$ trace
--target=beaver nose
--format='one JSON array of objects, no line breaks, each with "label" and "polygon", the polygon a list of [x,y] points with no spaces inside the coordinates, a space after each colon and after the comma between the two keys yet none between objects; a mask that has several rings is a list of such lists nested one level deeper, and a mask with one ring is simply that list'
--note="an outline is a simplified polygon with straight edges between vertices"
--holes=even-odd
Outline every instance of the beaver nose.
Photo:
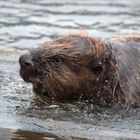
[{"label": "beaver nose", "polygon": [[32,69],[33,65],[33,64],[32,60],[31,55],[25,54],[23,55],[21,55],[19,59],[19,63],[21,66],[21,67],[29,69]]}]

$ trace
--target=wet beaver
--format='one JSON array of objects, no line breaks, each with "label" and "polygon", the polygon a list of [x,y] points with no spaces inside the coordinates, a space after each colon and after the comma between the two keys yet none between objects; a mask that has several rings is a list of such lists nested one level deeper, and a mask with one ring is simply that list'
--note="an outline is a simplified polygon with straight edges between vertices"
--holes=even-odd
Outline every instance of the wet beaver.
[{"label": "wet beaver", "polygon": [[30,51],[29,53],[21,56],[19,62],[21,66],[20,70],[20,74],[24,81],[29,82],[33,84],[33,92],[44,95],[53,100],[62,101],[72,101],[83,100],[91,102],[97,104],[103,104],[103,105],[115,103],[123,103],[131,105],[140,103],[140,35],[133,35],[121,36],[108,39],[103,39],[96,37],[91,37],[87,35],[77,34],[71,34],[67,35],[61,36],[52,41],[43,44],[39,47]]}]

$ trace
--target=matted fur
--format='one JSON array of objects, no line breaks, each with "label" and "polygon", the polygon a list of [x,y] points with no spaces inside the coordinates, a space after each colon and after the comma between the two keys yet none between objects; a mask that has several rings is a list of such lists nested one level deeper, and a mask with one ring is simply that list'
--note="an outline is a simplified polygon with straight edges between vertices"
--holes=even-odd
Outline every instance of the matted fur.
[{"label": "matted fur", "polygon": [[93,103],[100,104],[108,104],[116,102],[128,104],[140,104],[140,40],[140,36],[136,35],[123,36],[111,38],[106,40],[100,39],[102,38],[88,36],[87,34],[69,34],[67,35],[61,36],[52,41],[43,44],[39,47],[31,51],[27,54],[20,57],[19,61],[21,65],[20,72],[21,77],[27,82],[31,82],[33,85],[33,89],[36,93],[45,95],[54,100],[61,101],[85,100]]}]

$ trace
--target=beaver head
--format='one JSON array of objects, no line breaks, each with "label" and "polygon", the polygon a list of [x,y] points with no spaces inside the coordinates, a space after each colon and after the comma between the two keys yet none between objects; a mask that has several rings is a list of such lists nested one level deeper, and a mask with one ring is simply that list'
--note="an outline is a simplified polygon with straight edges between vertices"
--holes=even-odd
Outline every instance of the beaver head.
[{"label": "beaver head", "polygon": [[[85,99],[94,99],[96,96],[96,100],[100,95],[103,89],[108,89],[107,86],[115,72],[116,67],[116,63],[112,53],[111,48],[108,44],[99,38],[93,38],[86,35],[65,35],[58,38],[52,41],[45,43],[39,47],[30,51],[29,53],[21,56],[19,60],[20,66],[21,64],[20,73],[21,77],[27,82],[33,83],[33,89],[36,93],[45,95],[52,99],[64,101],[72,100]],[[109,95],[104,95],[109,98]]]}]

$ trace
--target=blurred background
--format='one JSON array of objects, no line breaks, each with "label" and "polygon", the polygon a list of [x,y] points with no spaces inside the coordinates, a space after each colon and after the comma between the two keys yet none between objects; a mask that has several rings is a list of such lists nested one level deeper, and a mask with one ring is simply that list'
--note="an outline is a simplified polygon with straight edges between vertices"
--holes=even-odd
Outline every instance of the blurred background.
[{"label": "blurred background", "polygon": [[21,139],[28,140],[104,140],[140,140],[140,108],[132,109],[115,106],[111,108],[99,107],[92,105],[91,106],[80,103],[69,104],[51,103],[47,103],[44,98],[36,96],[32,91],[32,86],[24,82],[19,75],[19,68],[18,59],[20,55],[33,48],[62,34],[76,32],[86,32],[92,36],[97,36],[105,38],[108,38],[115,35],[126,34],[131,32],[140,33],[140,0],[0,0],[0,140],[17,140]]},{"label": "blurred background", "polygon": [[0,0],[0,45],[6,47],[12,47],[22,49],[28,49],[61,34],[67,33],[75,31],[85,31],[94,36],[109,37],[113,35],[131,32],[139,32],[140,20],[140,0],[58,0]]}]

